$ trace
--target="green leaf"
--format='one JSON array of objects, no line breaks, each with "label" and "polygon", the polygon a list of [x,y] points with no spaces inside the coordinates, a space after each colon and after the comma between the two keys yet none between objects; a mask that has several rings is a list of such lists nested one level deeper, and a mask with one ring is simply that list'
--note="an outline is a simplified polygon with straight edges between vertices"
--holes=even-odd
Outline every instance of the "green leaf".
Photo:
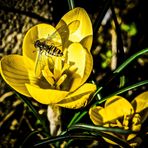
[{"label": "green leaf", "polygon": [[85,140],[94,140],[94,139],[98,140],[98,137],[97,137],[93,135],[83,134],[79,135],[79,134],[72,135],[73,134],[69,135],[55,136],[55,137],[44,140],[40,141],[42,142],[37,142],[34,146],[34,147],[41,146],[51,143],[60,142],[58,141],[63,141],[67,140],[68,141],[72,139]]},{"label": "green leaf", "polygon": [[74,9],[75,7],[75,5],[74,0],[68,0],[68,5],[70,10]]},{"label": "green leaf", "polygon": [[113,96],[118,95],[125,92],[130,90],[141,86],[146,85],[148,84],[148,80],[144,80],[144,81],[139,82],[129,86],[123,88],[105,97],[96,103],[96,104],[100,104],[105,101],[109,98]]},{"label": "green leaf", "polygon": [[144,49],[134,54],[120,65],[116,70],[114,70],[113,74],[114,72],[114,74],[119,73],[127,66],[134,60],[141,55],[147,53],[148,52],[148,48]]},{"label": "green leaf", "polygon": [[20,146],[20,148],[23,148],[26,143],[32,136],[41,132],[42,131],[39,131],[35,130],[37,131],[32,131],[31,134],[30,132],[28,136],[27,134],[27,136],[23,141],[23,142]]},{"label": "green leaf", "polygon": [[134,132],[130,130],[126,130],[119,128],[113,128],[115,127],[111,128],[107,127],[97,126],[85,124],[78,123],[80,124],[76,124],[72,126],[69,128],[68,127],[68,131],[77,130],[77,129],[82,130],[88,131],[91,132],[96,132],[94,133],[101,132],[110,132],[124,134],[129,134]]},{"label": "green leaf", "polygon": [[94,98],[101,90],[105,88],[104,86],[105,86],[109,83],[123,70],[133,61],[137,58],[143,54],[147,53],[148,52],[148,48],[147,48],[145,49],[144,49],[134,54],[126,60],[115,70],[114,71],[112,75],[110,76],[108,77],[110,78],[105,78],[108,80],[105,80],[105,85],[103,82],[103,85],[98,87],[98,88],[94,94],[92,98]]},{"label": "green leaf", "polygon": [[74,125],[75,121],[76,119],[77,121],[77,119],[80,114],[80,112],[79,112],[75,113],[75,114],[68,125],[69,128],[73,123]]},{"label": "green leaf", "polygon": [[[66,134],[59,136],[58,136],[45,140],[34,145],[35,146],[39,146],[47,144],[61,141],[78,139],[81,140],[98,140],[99,142],[99,136],[104,137],[109,139],[124,147],[130,148],[130,146],[124,141],[123,140],[106,133],[103,132],[114,132],[118,133],[127,134],[131,133],[133,131],[127,130],[125,130],[117,128],[111,128],[95,126],[91,125],[82,124],[78,124],[76,125],[71,126],[73,127],[68,128],[68,130],[64,132]],[[77,131],[74,133],[72,133],[73,130],[75,130]],[[81,133],[81,135],[80,132],[78,131],[82,130]],[[80,133],[76,133],[77,132],[78,132]]]}]

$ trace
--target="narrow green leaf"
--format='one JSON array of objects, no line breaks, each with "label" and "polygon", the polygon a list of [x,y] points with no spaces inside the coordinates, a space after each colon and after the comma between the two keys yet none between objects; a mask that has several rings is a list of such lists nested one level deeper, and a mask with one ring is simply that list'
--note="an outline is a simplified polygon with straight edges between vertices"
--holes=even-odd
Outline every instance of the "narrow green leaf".
[{"label": "narrow green leaf", "polygon": [[129,64],[138,57],[143,54],[144,54],[148,52],[148,48],[144,49],[134,54],[120,65],[117,69],[113,72],[114,74],[119,73]]},{"label": "narrow green leaf", "polygon": [[79,112],[75,113],[75,114],[68,125],[69,128],[72,124],[74,124],[76,119],[77,119],[80,114],[80,112]]},{"label": "narrow green leaf", "polygon": [[73,124],[74,124],[80,121],[84,116],[85,115],[87,114],[87,111],[83,111],[80,115],[80,116],[77,117]]},{"label": "narrow green leaf", "polygon": [[32,131],[23,141],[23,142],[20,146],[20,148],[23,148],[25,144],[32,136],[41,132],[42,131]]},{"label": "narrow green leaf", "polygon": [[98,87],[98,88],[94,94],[92,98],[94,98],[101,90],[105,88],[104,86],[105,86],[113,80],[117,75],[118,74],[123,70],[134,60],[143,54],[147,53],[148,52],[148,48],[144,49],[134,54],[126,60],[115,70],[114,71],[111,76],[108,76],[110,77],[105,79],[105,85],[103,82],[103,85]]},{"label": "narrow green leaf", "polygon": [[129,144],[125,141],[112,135],[106,133],[100,132],[100,134],[99,135],[108,139],[115,142],[116,143],[122,147],[127,148],[131,148]]},{"label": "narrow green leaf", "polygon": [[123,88],[105,97],[101,100],[96,103],[96,104],[100,104],[105,101],[109,98],[113,96],[118,95],[130,90],[141,86],[146,85],[148,84],[148,80],[144,80],[144,81],[139,82],[129,86]]},{"label": "narrow green leaf", "polygon": [[100,138],[99,140],[99,136],[104,137],[111,140],[124,147],[129,148],[131,147],[127,144],[129,143],[127,143],[121,139],[118,138],[106,133],[100,132],[96,133],[98,134],[92,133],[87,133],[75,134],[71,133],[70,135],[68,132],[68,135],[57,136],[46,140],[44,140],[35,144],[34,147],[43,146],[43,145],[45,146],[46,144],[53,143],[61,141],[65,141],[66,140],[68,141],[72,139],[72,140],[76,139],[81,140],[98,140],[99,142]]},{"label": "narrow green leaf", "polygon": [[74,9],[75,7],[75,5],[74,0],[68,0],[68,5],[70,10]]},{"label": "narrow green leaf", "polygon": [[91,132],[96,132],[96,133],[101,131],[102,132],[110,132],[124,134],[129,134],[134,132],[130,130],[126,130],[119,128],[113,128],[115,127],[111,128],[107,127],[97,126],[85,124],[78,123],[80,124],[76,124],[72,126],[69,128],[68,129],[68,133],[70,131],[80,129],[78,130],[83,130]]},{"label": "narrow green leaf", "polygon": [[72,139],[77,139],[81,140],[79,139],[84,140],[94,140],[94,139],[98,140],[98,137],[97,137],[93,135],[82,134],[80,135],[76,134],[78,135],[66,135],[58,136],[44,140],[35,144],[34,147],[41,146],[51,143],[55,143],[56,142],[68,140],[68,141]]}]

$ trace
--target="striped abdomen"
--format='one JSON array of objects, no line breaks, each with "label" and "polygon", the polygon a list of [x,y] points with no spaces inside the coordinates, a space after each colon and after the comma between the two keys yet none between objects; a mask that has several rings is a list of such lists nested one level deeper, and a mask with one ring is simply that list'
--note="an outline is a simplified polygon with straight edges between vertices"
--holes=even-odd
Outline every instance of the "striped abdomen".
[{"label": "striped abdomen", "polygon": [[63,52],[57,47],[52,44],[51,45],[47,45],[44,41],[42,42],[39,40],[38,40],[34,43],[34,47],[39,49],[41,53],[44,51],[49,54],[55,56],[63,56]]}]

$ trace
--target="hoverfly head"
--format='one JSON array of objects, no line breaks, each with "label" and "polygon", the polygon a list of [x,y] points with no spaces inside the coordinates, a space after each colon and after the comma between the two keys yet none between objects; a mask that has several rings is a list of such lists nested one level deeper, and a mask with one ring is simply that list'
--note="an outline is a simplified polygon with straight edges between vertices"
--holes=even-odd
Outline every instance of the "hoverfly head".
[{"label": "hoverfly head", "polygon": [[40,40],[36,40],[34,43],[34,47],[37,48],[41,46],[41,44]]}]

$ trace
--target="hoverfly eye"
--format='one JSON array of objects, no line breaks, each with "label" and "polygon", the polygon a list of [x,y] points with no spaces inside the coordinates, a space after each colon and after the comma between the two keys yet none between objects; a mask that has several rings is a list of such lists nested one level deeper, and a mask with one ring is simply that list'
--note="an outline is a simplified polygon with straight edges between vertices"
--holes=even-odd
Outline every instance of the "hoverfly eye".
[{"label": "hoverfly eye", "polygon": [[37,45],[37,41],[36,40],[34,44],[35,48],[36,48],[38,44]]},{"label": "hoverfly eye", "polygon": [[39,45],[40,47],[40,41],[38,40],[36,40],[34,44],[34,45],[36,49]]}]

